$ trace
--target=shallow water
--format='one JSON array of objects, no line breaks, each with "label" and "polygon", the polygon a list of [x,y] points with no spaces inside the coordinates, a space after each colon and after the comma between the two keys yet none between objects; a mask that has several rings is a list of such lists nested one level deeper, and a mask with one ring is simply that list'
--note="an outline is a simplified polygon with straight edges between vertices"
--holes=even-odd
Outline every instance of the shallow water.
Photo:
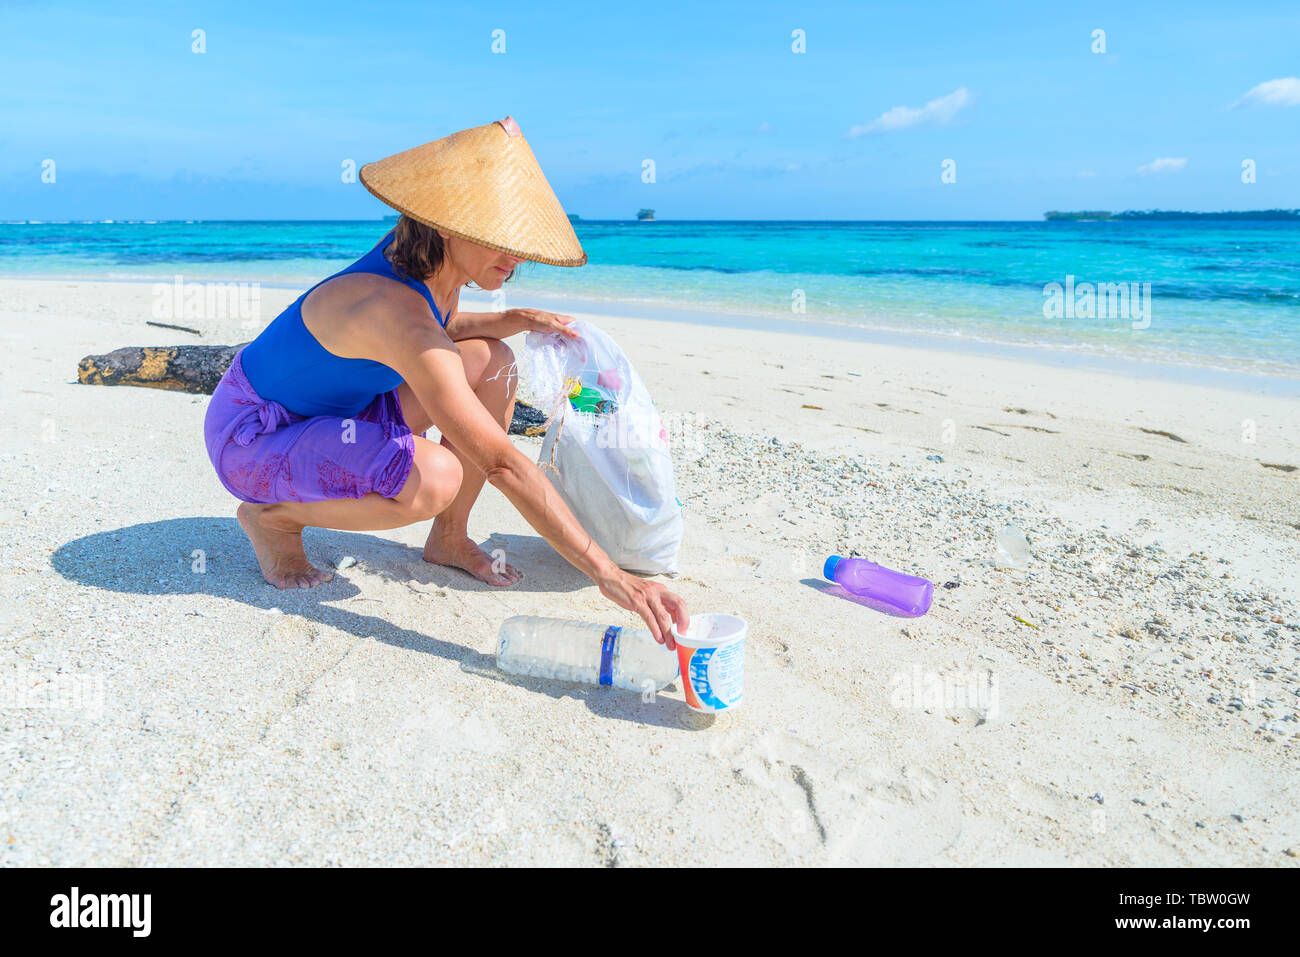
[{"label": "shallow water", "polygon": [[[1275,376],[1300,377],[1300,226],[1286,222],[1055,222],[583,222],[574,226],[590,258],[584,269],[563,269],[526,264],[506,288],[510,302],[522,302],[530,293],[592,303],[617,302],[880,331],[1178,363]],[[0,224],[0,275],[116,279],[251,280],[304,287],[360,257],[392,224],[379,221],[344,222],[216,222]],[[1128,301],[1091,294],[1086,284],[1125,284]],[[1064,303],[1066,281],[1075,284],[1067,307],[1046,314],[1058,283],[1057,305]]]}]

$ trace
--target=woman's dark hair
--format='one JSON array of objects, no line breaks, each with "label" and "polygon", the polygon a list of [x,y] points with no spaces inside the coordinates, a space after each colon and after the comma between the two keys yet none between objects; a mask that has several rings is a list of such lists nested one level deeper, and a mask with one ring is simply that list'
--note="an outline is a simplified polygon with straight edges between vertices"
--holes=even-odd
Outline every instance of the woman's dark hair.
[{"label": "woman's dark hair", "polygon": [[[445,257],[445,244],[436,229],[419,222],[406,215],[402,215],[394,228],[394,239],[386,251],[388,257],[398,275],[426,282],[440,267]],[[514,277],[513,269],[506,281]]]},{"label": "woman's dark hair", "polygon": [[428,280],[441,265],[445,254],[444,242],[435,229],[402,214],[394,230],[394,238],[386,252],[397,273],[402,276],[420,281]]}]

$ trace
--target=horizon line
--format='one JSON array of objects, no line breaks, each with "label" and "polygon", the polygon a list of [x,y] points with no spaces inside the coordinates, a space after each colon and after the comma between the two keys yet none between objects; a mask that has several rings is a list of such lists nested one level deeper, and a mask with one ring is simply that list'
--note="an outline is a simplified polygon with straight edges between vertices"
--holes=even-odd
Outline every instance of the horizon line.
[{"label": "horizon line", "polygon": [[[0,225],[139,225],[172,224],[317,223],[393,223],[397,217],[382,217],[314,218],[249,218],[227,219],[187,218],[25,219],[0,220]],[[1029,219],[1011,218],[973,219],[965,218],[943,219],[783,219],[657,218],[650,220],[611,218],[579,218],[570,222],[603,224],[690,223],[819,224],[824,223],[857,224],[907,223],[1061,223],[1048,219],[1045,214],[1040,218]],[[1120,212],[1137,212],[1188,213],[1196,215],[1254,214],[1266,212],[1293,211],[1284,208],[1264,210],[1124,210]],[[1085,211],[1051,210],[1055,213],[1086,212],[1110,212],[1098,210]],[[1136,220],[1117,219],[1112,222],[1131,222]]]}]

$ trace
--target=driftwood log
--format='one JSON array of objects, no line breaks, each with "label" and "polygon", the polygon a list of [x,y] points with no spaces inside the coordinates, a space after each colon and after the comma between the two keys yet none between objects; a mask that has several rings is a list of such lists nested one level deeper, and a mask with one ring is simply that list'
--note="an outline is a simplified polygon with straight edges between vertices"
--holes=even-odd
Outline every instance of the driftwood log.
[{"label": "driftwood log", "polygon": [[[129,385],[200,394],[212,394],[235,355],[247,342],[234,345],[186,345],[158,347],[125,347],[106,354],[88,356],[79,361],[78,378],[80,383],[94,385]],[[540,435],[544,431],[545,415],[533,406],[517,399],[509,434]]]},{"label": "driftwood log", "polygon": [[84,358],[79,362],[78,379],[83,384],[106,385],[131,385],[201,394],[212,394],[236,354],[246,343],[230,346],[209,346],[191,345],[156,347],[125,347],[103,355],[92,355]]}]

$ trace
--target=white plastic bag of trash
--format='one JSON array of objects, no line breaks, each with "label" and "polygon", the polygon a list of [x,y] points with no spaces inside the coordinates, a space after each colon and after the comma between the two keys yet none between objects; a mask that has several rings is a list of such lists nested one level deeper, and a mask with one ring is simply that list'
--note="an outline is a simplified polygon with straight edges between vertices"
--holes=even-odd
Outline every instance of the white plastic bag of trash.
[{"label": "white plastic bag of trash", "polygon": [[680,502],[676,498],[672,461],[665,427],[645,385],[613,339],[588,321],[576,320],[569,326],[580,335],[574,339],[555,333],[528,333],[520,363],[529,391],[549,420],[538,463],[584,528],[620,568],[642,574],[676,574],[683,527]]}]

